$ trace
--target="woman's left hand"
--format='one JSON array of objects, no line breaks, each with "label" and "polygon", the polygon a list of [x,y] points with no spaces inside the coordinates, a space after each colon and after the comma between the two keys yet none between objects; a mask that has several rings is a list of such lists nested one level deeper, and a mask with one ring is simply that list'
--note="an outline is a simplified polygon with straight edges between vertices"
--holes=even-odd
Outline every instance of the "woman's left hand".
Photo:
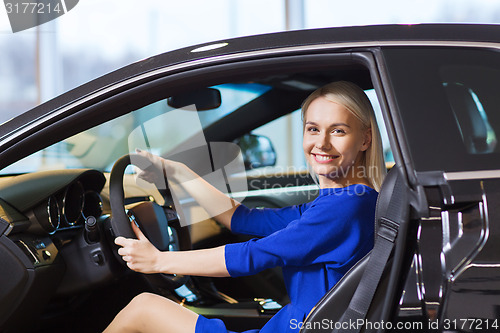
[{"label": "woman's left hand", "polygon": [[115,238],[115,244],[122,246],[118,251],[118,253],[127,264],[128,267],[133,270],[138,272],[147,274],[160,272],[159,264],[159,260],[161,252],[153,245],[136,225],[132,221],[131,225],[138,239],[133,239],[121,237]]}]

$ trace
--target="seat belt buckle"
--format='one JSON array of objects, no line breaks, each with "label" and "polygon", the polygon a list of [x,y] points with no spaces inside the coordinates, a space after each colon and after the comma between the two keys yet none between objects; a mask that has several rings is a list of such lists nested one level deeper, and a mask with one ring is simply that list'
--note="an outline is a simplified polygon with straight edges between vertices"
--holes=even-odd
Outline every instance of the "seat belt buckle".
[{"label": "seat belt buckle", "polygon": [[377,235],[393,243],[394,243],[395,240],[398,232],[399,224],[385,217],[381,217],[380,222],[379,229],[378,227]]}]

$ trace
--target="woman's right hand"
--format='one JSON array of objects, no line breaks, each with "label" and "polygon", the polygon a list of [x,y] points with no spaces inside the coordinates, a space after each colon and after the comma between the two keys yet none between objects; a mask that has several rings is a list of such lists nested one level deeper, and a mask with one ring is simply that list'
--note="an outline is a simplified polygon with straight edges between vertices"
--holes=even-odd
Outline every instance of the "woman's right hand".
[{"label": "woman's right hand", "polygon": [[186,165],[183,163],[163,158],[146,151],[136,149],[136,153],[148,159],[153,164],[144,170],[140,169],[141,171],[138,175],[138,177],[148,182],[156,184],[163,184],[166,176],[171,181],[173,181],[179,184],[199,178],[199,176]]},{"label": "woman's right hand", "polygon": [[177,182],[181,182],[193,179],[197,176],[183,163],[165,159],[159,156],[136,148],[136,153],[146,158],[151,162],[151,166],[141,171],[138,175],[138,177],[150,183],[159,184],[163,184],[165,177]]},{"label": "woman's right hand", "polygon": [[166,174],[170,174],[172,170],[167,170],[168,165],[167,161],[159,156],[150,153],[136,148],[136,152],[137,154],[146,158],[151,162],[151,166],[143,170],[143,169],[138,173],[138,177],[150,183],[158,184],[162,184],[164,182],[164,178]]}]

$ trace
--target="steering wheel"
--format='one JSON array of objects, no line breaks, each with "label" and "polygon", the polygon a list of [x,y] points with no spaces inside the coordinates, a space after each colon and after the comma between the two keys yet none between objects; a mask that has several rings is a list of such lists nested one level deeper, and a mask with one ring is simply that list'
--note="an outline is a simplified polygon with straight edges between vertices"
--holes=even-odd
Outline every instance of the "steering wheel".
[{"label": "steering wheel", "polygon": [[[138,224],[141,230],[150,241],[154,245],[161,251],[174,250],[180,249],[179,238],[170,224],[178,223],[177,214],[173,204],[168,207],[164,207],[152,202],[147,202],[135,212],[127,214],[124,205],[124,191],[123,182],[125,169],[131,164],[135,165],[143,170],[153,166],[151,161],[147,158],[138,154],[127,154],[118,159],[115,163],[111,171],[110,178],[110,204],[112,213],[111,222],[111,227],[115,237],[122,236],[126,238],[136,238],[135,234],[131,226],[131,222]],[[188,276],[165,274],[148,275],[158,282],[166,284],[174,289],[178,288],[187,282]],[[115,249],[113,252],[120,262],[125,263]],[[163,195],[170,196],[170,191],[166,190]],[[165,198],[165,202],[172,202],[172,198]]]}]

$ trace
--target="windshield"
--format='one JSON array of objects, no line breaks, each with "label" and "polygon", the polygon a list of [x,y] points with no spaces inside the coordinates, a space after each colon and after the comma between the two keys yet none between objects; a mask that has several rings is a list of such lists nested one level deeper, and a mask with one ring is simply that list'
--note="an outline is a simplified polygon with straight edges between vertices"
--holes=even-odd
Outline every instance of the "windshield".
[{"label": "windshield", "polygon": [[[220,91],[223,103],[216,109],[196,112],[194,105],[180,109],[175,109],[169,106],[166,100],[161,100],[73,136],[37,152],[15,163],[0,171],[1,174],[16,174],[47,170],[79,168],[91,168],[106,172],[110,171],[115,161],[121,156],[131,152],[140,145],[146,144],[154,154],[165,154],[186,141],[199,137],[203,129],[233,112],[243,105],[255,99],[270,89],[267,85],[253,83],[227,84],[212,87]],[[137,142],[137,137],[146,138],[146,142]],[[147,136],[144,135],[147,128]]]}]

